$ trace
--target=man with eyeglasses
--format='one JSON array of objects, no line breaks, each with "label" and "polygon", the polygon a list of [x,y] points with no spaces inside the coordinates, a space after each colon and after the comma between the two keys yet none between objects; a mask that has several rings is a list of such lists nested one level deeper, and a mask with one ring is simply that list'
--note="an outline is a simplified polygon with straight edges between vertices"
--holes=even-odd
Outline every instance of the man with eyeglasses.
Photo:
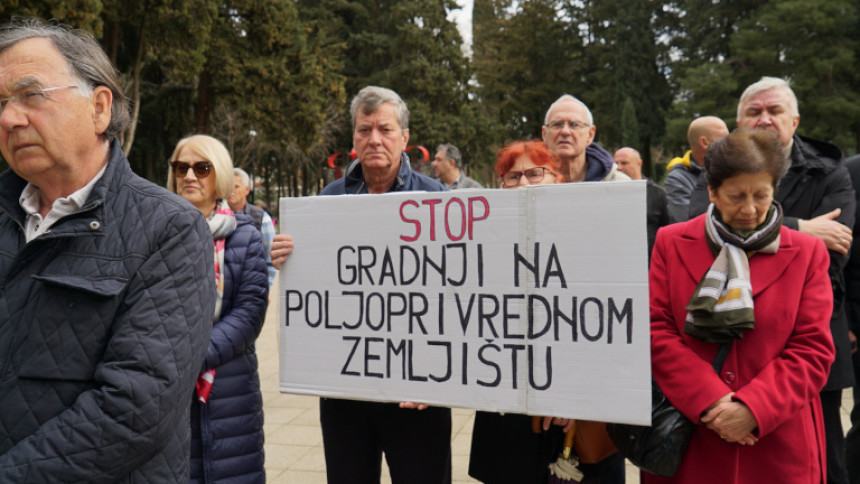
[{"label": "man with eyeglasses", "polygon": [[211,235],[202,214],[184,200],[133,174],[116,138],[129,123],[128,107],[118,74],[95,39],[87,33],[26,18],[0,27],[0,151],[10,167],[0,178],[0,482],[189,482],[190,401],[207,345],[215,305],[214,268]]},{"label": "man with eyeglasses", "polygon": [[628,176],[618,171],[613,160],[612,155],[600,146],[593,142],[596,130],[591,112],[583,102],[566,93],[553,103],[547,111],[541,137],[551,153],[559,159],[561,170],[568,182],[595,181],[612,181],[629,180]]},{"label": "man with eyeglasses", "polygon": [[[565,93],[548,108],[542,130],[542,137],[551,154],[559,160],[561,172],[569,182],[598,181],[629,181],[630,177],[617,170],[612,155],[599,145],[593,142],[596,130],[591,112],[583,102],[571,95]],[[617,452],[597,463],[580,464],[580,468],[584,474],[587,482],[600,482],[606,484],[623,484],[625,480],[624,456]]]}]

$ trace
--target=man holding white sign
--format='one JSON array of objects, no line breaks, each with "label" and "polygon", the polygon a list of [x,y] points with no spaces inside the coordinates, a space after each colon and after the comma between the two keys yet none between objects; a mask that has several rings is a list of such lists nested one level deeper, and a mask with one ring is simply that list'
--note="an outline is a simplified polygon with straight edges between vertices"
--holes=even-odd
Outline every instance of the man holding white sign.
[{"label": "man holding white sign", "polygon": [[[384,451],[393,483],[451,483],[451,414],[449,408],[404,402],[400,404],[326,398],[320,398],[320,410],[328,483],[379,483],[382,455]],[[412,169],[405,151],[409,139],[408,120],[409,110],[398,94],[391,90],[368,85],[352,100],[353,143],[358,156],[346,170],[344,177],[333,182],[324,188],[320,195],[371,194],[411,191],[447,192],[444,185]],[[273,244],[272,259],[277,268],[292,250],[292,239],[288,236],[278,236]]]}]

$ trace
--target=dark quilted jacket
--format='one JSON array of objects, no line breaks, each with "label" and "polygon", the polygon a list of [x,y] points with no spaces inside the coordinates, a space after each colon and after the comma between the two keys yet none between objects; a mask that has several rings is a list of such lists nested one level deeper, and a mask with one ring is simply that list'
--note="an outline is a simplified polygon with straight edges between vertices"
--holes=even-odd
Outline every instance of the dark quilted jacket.
[{"label": "dark quilted jacket", "polygon": [[211,235],[201,213],[181,198],[133,174],[116,141],[112,143],[109,164],[102,178],[97,181],[81,213],[65,217],[44,234],[26,244],[23,231],[25,216],[17,201],[26,183],[10,170],[0,175],[0,483],[88,482],[178,483],[188,481],[189,453],[188,407],[208,341],[214,307],[214,280]]},{"label": "dark quilted jacket", "polygon": [[213,388],[207,404],[193,402],[191,410],[191,478],[192,482],[265,483],[263,447],[263,409],[254,343],[262,328],[266,311],[268,292],[268,277],[261,236],[247,215],[237,214],[238,227],[225,243],[224,262],[225,285],[220,319],[214,324],[203,367],[216,370]]}]

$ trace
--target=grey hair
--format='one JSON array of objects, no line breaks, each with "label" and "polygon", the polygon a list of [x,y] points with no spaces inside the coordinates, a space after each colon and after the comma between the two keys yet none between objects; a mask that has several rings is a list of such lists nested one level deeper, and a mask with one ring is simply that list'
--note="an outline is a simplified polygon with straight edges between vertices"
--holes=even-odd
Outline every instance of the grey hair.
[{"label": "grey hair", "polygon": [[367,86],[360,90],[358,94],[354,97],[351,103],[350,111],[353,127],[355,127],[358,111],[367,116],[374,112],[385,102],[394,104],[399,124],[402,130],[408,129],[409,111],[405,103],[397,93],[389,89],[376,86]]},{"label": "grey hair", "polygon": [[236,176],[240,177],[243,187],[250,187],[250,177],[248,173],[244,170],[235,166],[233,169],[234,178]]},{"label": "grey hair", "polygon": [[594,123],[593,116],[590,110],[587,105],[577,98],[569,94],[564,94],[555,101],[551,105],[546,112],[545,117],[544,123],[545,125],[549,123],[549,115],[552,110],[558,105],[564,102],[574,102],[578,104],[583,107],[586,113],[586,122],[593,127]]},{"label": "grey hair", "polygon": [[747,87],[741,96],[737,106],[737,116],[736,120],[740,121],[742,114],[742,107],[747,100],[759,93],[773,89],[779,89],[788,94],[789,100],[789,109],[792,116],[799,116],[798,102],[795,94],[791,88],[788,80],[780,78],[764,76],[758,81]]},{"label": "grey hair", "polygon": [[437,152],[444,150],[444,154],[445,158],[455,161],[455,165],[458,169],[462,167],[462,156],[460,150],[455,146],[451,144],[440,144],[437,148]]},{"label": "grey hair", "polygon": [[0,53],[21,41],[33,38],[47,38],[65,59],[70,73],[80,83],[90,89],[99,86],[106,86],[112,92],[111,120],[103,135],[109,139],[115,138],[126,129],[130,121],[128,100],[123,91],[119,74],[96,39],[89,33],[80,29],[75,29],[63,24],[48,24],[37,18],[15,18],[0,28]]}]

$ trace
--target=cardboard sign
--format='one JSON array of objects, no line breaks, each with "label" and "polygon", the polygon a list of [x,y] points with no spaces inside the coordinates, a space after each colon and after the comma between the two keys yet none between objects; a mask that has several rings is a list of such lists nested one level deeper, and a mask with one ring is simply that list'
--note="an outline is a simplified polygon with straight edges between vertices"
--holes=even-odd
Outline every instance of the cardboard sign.
[{"label": "cardboard sign", "polygon": [[435,405],[640,424],[650,424],[650,360],[644,182],[563,184],[512,190],[464,190],[442,193],[416,192],[376,195],[281,198],[281,232],[293,235],[295,247],[280,273],[280,391],[379,401],[415,401]]}]

